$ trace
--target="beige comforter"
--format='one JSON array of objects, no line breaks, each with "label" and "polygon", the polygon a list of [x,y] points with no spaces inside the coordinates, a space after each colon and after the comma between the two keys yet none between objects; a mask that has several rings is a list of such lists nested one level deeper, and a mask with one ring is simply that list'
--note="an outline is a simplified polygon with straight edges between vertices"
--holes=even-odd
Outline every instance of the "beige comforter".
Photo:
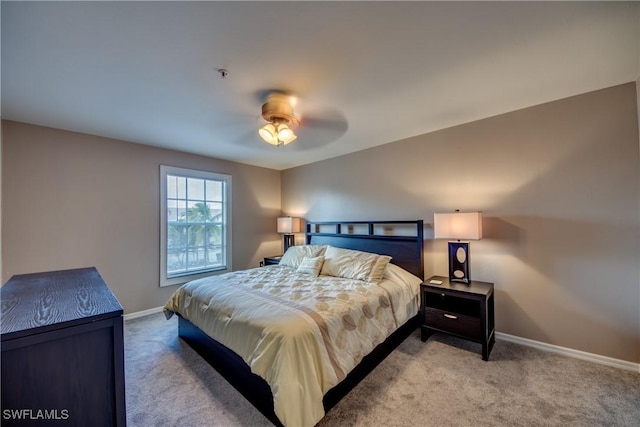
[{"label": "beige comforter", "polygon": [[299,273],[289,267],[274,265],[195,280],[184,285],[175,292],[164,308],[169,318],[173,312],[180,314],[209,335],[241,356],[254,373],[262,377],[270,385],[274,399],[275,413],[285,426],[294,427],[314,426],[324,415],[322,401],[324,394],[344,378],[372,349],[418,311],[416,285],[386,279],[376,285],[362,281],[325,276],[316,277]]}]

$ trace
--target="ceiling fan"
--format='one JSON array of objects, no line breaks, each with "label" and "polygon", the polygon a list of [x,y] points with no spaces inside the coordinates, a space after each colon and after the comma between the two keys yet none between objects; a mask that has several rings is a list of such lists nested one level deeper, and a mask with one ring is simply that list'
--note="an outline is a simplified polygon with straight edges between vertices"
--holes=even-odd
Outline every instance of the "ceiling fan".
[{"label": "ceiling fan", "polygon": [[295,115],[293,110],[294,98],[278,92],[272,92],[267,96],[267,100],[262,106],[262,116],[268,123],[261,128],[258,132],[264,141],[270,144],[278,146],[286,145],[298,138],[293,131],[301,122]]},{"label": "ceiling fan", "polygon": [[298,98],[286,92],[278,90],[263,91],[261,97],[264,101],[261,114],[266,123],[257,131],[264,141],[275,146],[283,146],[292,142],[301,136],[302,144],[308,148],[316,147],[330,142],[340,137],[347,130],[347,123],[345,117],[336,110],[323,108],[319,109],[312,106],[307,102],[299,102],[304,106],[301,113],[295,112],[293,107],[297,106]]}]

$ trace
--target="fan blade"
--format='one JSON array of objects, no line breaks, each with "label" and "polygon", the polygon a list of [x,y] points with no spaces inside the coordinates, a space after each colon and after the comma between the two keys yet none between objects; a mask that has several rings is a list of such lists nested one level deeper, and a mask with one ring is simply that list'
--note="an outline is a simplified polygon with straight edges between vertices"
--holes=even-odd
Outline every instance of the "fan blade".
[{"label": "fan blade", "polygon": [[345,134],[348,128],[348,124],[345,116],[337,110],[333,109],[317,109],[307,113],[302,116],[300,125],[295,131],[298,138],[295,142],[299,149],[308,149],[317,148],[331,143],[337,140]]}]

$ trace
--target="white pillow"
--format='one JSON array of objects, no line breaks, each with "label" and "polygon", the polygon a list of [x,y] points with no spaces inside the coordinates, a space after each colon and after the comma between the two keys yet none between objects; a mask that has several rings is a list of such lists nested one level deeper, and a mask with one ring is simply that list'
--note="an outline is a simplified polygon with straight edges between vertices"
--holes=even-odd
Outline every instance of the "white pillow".
[{"label": "white pillow", "polygon": [[298,268],[300,264],[305,257],[312,258],[320,256],[324,254],[327,245],[303,245],[299,246],[290,246],[281,259],[278,265]]},{"label": "white pillow", "polygon": [[300,273],[313,275],[314,276],[318,276],[321,270],[325,258],[322,256],[312,258],[308,257],[304,257],[296,271]]},{"label": "white pillow", "polygon": [[378,283],[382,278],[385,268],[391,259],[391,257],[370,253],[328,246],[324,254],[325,260],[323,264],[321,274],[351,279],[361,280],[374,283]]}]

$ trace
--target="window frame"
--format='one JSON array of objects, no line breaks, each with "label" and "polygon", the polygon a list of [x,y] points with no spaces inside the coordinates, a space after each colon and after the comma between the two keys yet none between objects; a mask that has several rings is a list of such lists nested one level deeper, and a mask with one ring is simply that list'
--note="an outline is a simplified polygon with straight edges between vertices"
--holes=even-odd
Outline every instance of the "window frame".
[{"label": "window frame", "polygon": [[[182,284],[191,280],[232,271],[232,217],[231,213],[232,199],[232,176],[226,174],[185,168],[161,165],[160,170],[160,275],[159,286],[162,287]],[[223,266],[211,268],[204,270],[197,270],[192,273],[186,273],[170,277],[167,273],[168,244],[167,240],[168,234],[168,199],[167,179],[169,175],[187,178],[213,180],[223,182],[222,210],[223,216],[224,238],[222,242],[225,262]]]}]

